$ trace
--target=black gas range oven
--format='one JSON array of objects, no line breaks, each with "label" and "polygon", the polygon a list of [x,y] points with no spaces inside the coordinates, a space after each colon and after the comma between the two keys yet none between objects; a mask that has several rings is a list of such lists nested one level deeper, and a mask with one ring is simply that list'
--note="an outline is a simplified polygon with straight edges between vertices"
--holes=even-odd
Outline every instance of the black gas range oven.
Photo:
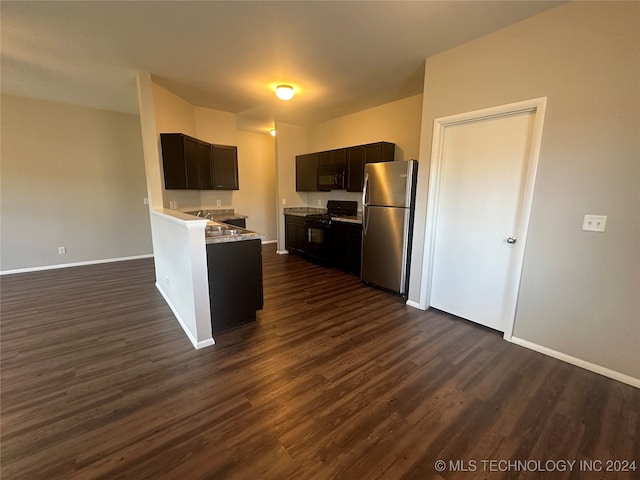
[{"label": "black gas range oven", "polygon": [[305,216],[306,250],[306,255],[307,259],[315,263],[325,266],[330,266],[331,262],[331,230],[332,218],[338,216],[353,216],[357,215],[357,201],[345,201],[329,200],[327,203],[327,213],[321,214],[308,214]]}]

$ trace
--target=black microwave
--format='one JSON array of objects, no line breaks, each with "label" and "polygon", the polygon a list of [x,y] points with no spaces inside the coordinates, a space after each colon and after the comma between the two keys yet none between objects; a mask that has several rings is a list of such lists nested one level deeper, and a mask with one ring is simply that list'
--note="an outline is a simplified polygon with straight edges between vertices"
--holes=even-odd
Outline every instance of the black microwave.
[{"label": "black microwave", "polygon": [[345,189],[345,185],[346,169],[344,164],[340,164],[336,165],[327,165],[318,167],[317,172],[317,182],[319,190]]}]

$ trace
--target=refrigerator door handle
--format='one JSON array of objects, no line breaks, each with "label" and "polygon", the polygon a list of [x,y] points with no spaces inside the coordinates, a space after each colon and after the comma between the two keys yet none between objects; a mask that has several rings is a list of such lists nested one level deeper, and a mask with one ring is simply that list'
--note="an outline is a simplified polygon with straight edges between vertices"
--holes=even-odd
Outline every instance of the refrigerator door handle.
[{"label": "refrigerator door handle", "polygon": [[366,207],[367,207],[367,197],[368,189],[369,177],[368,173],[365,173],[363,185],[362,205],[363,227],[363,236],[366,236],[367,232],[368,225],[367,220],[367,215],[368,211]]},{"label": "refrigerator door handle", "polygon": [[368,203],[368,196],[369,178],[369,174],[365,173],[364,177],[363,186],[363,193],[362,200],[363,206]]},{"label": "refrigerator door handle", "polygon": [[409,242],[412,240],[409,235],[410,227],[410,209],[405,209],[404,220],[403,236],[402,245],[402,260],[401,277],[400,294],[404,295],[407,291],[408,264]]}]

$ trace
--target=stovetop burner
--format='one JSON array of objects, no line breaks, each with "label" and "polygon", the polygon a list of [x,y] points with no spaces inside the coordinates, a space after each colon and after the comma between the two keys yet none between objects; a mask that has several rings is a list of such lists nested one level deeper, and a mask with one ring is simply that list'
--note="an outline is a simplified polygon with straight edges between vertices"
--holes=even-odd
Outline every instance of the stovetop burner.
[{"label": "stovetop burner", "polygon": [[357,213],[357,201],[343,201],[329,200],[327,203],[327,213],[321,214],[311,214],[305,216],[305,223],[308,225],[330,225],[332,217],[341,216],[355,216]]}]

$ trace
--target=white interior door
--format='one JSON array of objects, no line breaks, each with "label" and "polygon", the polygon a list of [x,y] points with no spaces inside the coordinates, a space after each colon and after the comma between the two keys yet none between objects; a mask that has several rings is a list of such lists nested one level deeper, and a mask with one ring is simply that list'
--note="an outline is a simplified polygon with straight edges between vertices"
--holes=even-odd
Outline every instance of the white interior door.
[{"label": "white interior door", "polygon": [[433,244],[430,305],[439,309],[503,332],[512,323],[523,252],[517,236],[525,230],[520,223],[529,221],[522,214],[531,154],[536,112],[529,110],[506,115],[446,125],[442,133],[439,185],[437,190]]}]

